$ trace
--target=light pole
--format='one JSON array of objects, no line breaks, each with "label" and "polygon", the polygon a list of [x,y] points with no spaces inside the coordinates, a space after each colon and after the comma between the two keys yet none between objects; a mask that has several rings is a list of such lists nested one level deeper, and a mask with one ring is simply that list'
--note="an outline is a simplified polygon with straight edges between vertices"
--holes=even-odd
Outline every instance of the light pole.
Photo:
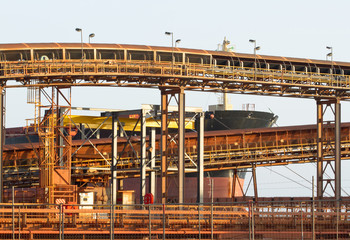
[{"label": "light pole", "polygon": [[92,32],[89,36],[89,45],[90,43],[91,38],[95,37],[95,34],[93,33]]},{"label": "light pole", "polygon": [[76,31],[81,33],[81,54],[82,70],[82,75],[84,72],[84,63],[83,59],[84,59],[83,42],[83,30],[81,28],[77,28],[75,29]]},{"label": "light pole", "polygon": [[256,53],[259,49],[260,51],[260,46],[256,46],[256,40],[251,39],[248,41],[254,44],[254,80],[256,80],[256,72],[257,62],[256,64],[257,60]]},{"label": "light pole", "polygon": [[325,47],[330,50],[332,51],[326,55],[326,60],[328,60],[328,57],[331,57],[331,73],[333,76],[333,47],[327,46]]},{"label": "light pole", "polygon": [[172,49],[172,57],[171,61],[172,71],[172,75],[174,71],[173,72],[174,69],[173,68],[174,54],[174,43],[173,36],[173,32],[165,32],[165,34],[170,36],[171,34]]},{"label": "light pole", "polygon": [[177,39],[175,42],[175,49],[177,46],[181,41],[181,39]]}]

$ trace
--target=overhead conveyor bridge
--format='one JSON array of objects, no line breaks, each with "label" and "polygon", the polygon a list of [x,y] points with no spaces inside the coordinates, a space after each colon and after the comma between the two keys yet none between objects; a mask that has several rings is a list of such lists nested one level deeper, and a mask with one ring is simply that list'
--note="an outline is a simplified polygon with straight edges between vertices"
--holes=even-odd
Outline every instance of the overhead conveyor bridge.
[{"label": "overhead conveyor bridge", "polygon": [[[315,125],[304,125],[306,126],[282,127],[260,129],[230,130],[206,132],[204,138],[204,160],[205,171],[213,171],[227,169],[240,169],[256,167],[306,163],[317,162],[317,129]],[[111,147],[112,139],[90,139],[95,147],[83,140],[74,140],[72,149],[75,153],[72,160],[72,168],[78,172],[71,177],[79,182],[100,182],[106,180],[105,175],[109,178],[110,173]],[[39,180],[34,177],[39,161],[34,153],[38,150],[39,144],[12,144],[4,146],[4,154],[5,182],[22,183],[21,187],[30,186]],[[129,146],[125,137],[118,137],[118,152],[122,152],[123,147],[125,149],[118,162],[118,178],[139,176],[140,136],[135,136],[130,139],[136,152]],[[196,171],[196,166],[192,163],[197,162],[197,133],[186,133],[185,138],[186,161],[185,165],[188,172]],[[341,156],[343,160],[349,159],[350,153],[350,123],[343,123],[341,130]],[[171,156],[169,168],[176,168],[176,158],[177,146],[174,142],[168,147],[175,155]],[[160,162],[159,135],[156,139],[156,169],[160,169]],[[329,125],[325,134],[331,136],[335,125]],[[332,148],[323,153],[325,157],[333,157]],[[90,173],[79,173],[79,169],[91,169]],[[147,171],[153,171],[148,166]]]},{"label": "overhead conveyor bridge", "polygon": [[[175,48],[134,45],[106,44],[84,44],[82,49],[81,44],[58,43],[48,43],[36,44],[0,44],[0,78],[4,87],[21,87],[36,86],[40,87],[59,86],[103,86],[167,88],[183,88],[187,90],[214,91],[237,93],[246,93],[295,97],[318,98],[335,98],[348,99],[350,95],[350,77],[350,63],[305,59],[268,56],[215,51]],[[173,54],[174,59],[170,60]]]}]

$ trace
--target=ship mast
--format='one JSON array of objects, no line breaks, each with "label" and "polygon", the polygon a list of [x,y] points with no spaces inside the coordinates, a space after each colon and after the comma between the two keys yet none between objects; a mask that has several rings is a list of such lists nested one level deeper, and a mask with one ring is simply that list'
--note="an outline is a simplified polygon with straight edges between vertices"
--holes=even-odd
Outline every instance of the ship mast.
[{"label": "ship mast", "polygon": [[[231,109],[230,109],[228,101],[229,101],[227,92],[225,92],[227,91],[223,92],[223,96],[222,101],[223,99],[223,107],[225,111],[228,110],[233,110]],[[230,52],[229,51],[231,50],[228,47],[230,43],[230,41],[226,39],[226,38],[225,36],[223,42],[222,47],[222,51]]]}]

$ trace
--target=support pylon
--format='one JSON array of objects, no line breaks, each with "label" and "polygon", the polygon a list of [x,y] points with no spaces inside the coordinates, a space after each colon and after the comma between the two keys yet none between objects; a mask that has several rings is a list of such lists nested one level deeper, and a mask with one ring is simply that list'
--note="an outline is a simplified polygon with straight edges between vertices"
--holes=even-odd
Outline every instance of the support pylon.
[{"label": "support pylon", "polygon": [[[341,200],[341,195],[341,148],[340,144],[341,138],[341,130],[340,126],[341,122],[340,116],[340,99],[334,100],[317,100],[317,195],[318,199],[322,199],[326,191],[330,190],[335,200]],[[324,115],[328,113],[335,118],[330,121],[324,121]],[[331,131],[331,124],[334,124],[334,131]]]},{"label": "support pylon", "polygon": [[3,203],[3,159],[3,147],[5,143],[5,136],[4,129],[5,131],[4,122],[5,109],[4,105],[5,93],[5,89],[2,87],[1,86],[0,93],[0,203]]},{"label": "support pylon", "polygon": [[184,200],[184,193],[185,163],[185,149],[184,145],[185,139],[185,96],[183,88],[169,89],[165,89],[161,88],[161,162],[162,202],[164,205],[167,201],[167,170],[169,162],[169,156],[168,147],[170,143],[174,138],[169,138],[168,123],[168,108],[171,100],[174,98],[178,107],[178,116],[174,117],[178,122],[177,142],[178,150],[176,156],[174,156],[174,160],[176,160],[178,168],[178,177],[179,197],[178,202],[183,204]]},{"label": "support pylon", "polygon": [[[45,202],[50,204],[55,203],[55,198],[63,198],[67,201],[76,201],[76,193],[70,190],[71,178],[71,143],[72,139],[71,134],[71,126],[70,122],[71,116],[71,87],[66,88],[52,87],[50,92],[40,88],[31,87],[27,93],[32,95],[29,98],[30,102],[35,104],[35,114],[34,125],[39,137],[41,146],[39,163],[40,171],[40,187],[45,188]],[[56,190],[63,194],[56,195]]]}]

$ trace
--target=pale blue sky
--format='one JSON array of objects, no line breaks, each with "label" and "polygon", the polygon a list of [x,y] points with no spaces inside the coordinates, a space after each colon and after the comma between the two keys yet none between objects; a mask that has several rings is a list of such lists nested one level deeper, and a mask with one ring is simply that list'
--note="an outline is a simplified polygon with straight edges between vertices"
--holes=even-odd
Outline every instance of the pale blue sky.
[{"label": "pale blue sky", "polygon": [[[237,52],[252,53],[252,45],[247,40],[256,39],[261,48],[259,54],[324,59],[328,52],[326,45],[334,47],[334,61],[350,61],[350,32],[347,26],[350,21],[350,1],[342,0],[298,0],[290,1],[274,0],[226,1],[220,0],[214,1],[180,0],[176,1],[158,0],[141,1],[93,0],[62,0],[58,1],[44,0],[2,0],[0,4],[1,10],[0,20],[1,24],[0,43],[35,42],[80,42],[80,34],[73,30],[78,27],[83,29],[85,42],[90,33],[94,32],[97,36],[91,41],[105,43],[120,43],[170,46],[171,42],[169,37],[164,35],[164,31],[173,31],[175,39],[182,38],[179,47],[215,50],[225,36],[236,46]],[[142,103],[160,104],[160,98],[158,90],[114,88],[74,88],[72,105],[122,109],[139,108]],[[231,95],[232,103],[235,109],[240,109],[243,103],[255,103],[257,110],[267,111],[270,109],[279,116],[278,125],[283,126],[316,123],[315,100],[238,95]],[[33,107],[26,104],[26,91],[22,89],[9,89],[7,93],[6,105],[7,109],[6,122],[7,127],[24,126],[26,118],[33,118]],[[200,106],[207,110],[207,104],[215,104],[217,97],[214,93],[199,93],[187,92],[186,99],[186,106]],[[349,103],[342,103],[342,121],[350,121]],[[263,174],[271,174],[273,181],[284,181],[270,171]],[[316,172],[312,166],[306,174],[308,179]],[[298,189],[305,195],[309,192]]]}]

